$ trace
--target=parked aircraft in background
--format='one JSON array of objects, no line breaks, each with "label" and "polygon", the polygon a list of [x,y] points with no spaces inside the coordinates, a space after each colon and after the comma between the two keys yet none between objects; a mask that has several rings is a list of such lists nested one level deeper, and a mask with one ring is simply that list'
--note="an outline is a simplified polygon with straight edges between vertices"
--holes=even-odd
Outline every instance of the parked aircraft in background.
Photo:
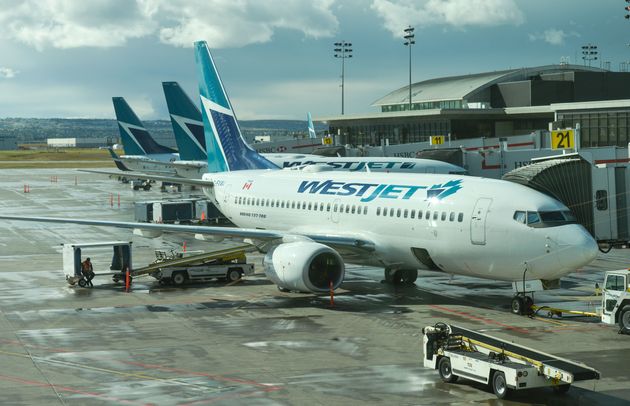
[{"label": "parked aircraft in background", "polygon": [[128,170],[153,173],[176,174],[171,164],[174,161],[179,159],[179,154],[173,149],[157,143],[146,129],[144,125],[133,111],[123,97],[114,97],[112,98],[119,130],[125,154],[117,158],[113,156],[114,161],[119,169],[118,162],[122,163]]},{"label": "parked aircraft in background", "polygon": [[[163,82],[163,87],[176,140],[179,148],[181,160],[175,162],[174,166],[178,175],[187,178],[200,178],[207,170],[207,161],[206,145],[203,133],[203,125],[201,112],[195,103],[190,99],[177,82]],[[323,165],[328,166],[335,170],[348,171],[421,173],[443,173],[462,174],[466,173],[465,169],[455,165],[437,160],[390,157],[324,157],[319,155],[279,153],[262,153],[263,156],[281,168],[293,168],[298,169],[310,165]],[[316,137],[310,113],[308,113],[307,119],[310,138]]]},{"label": "parked aircraft in background", "polygon": [[[201,179],[191,179],[184,182],[201,186],[208,197],[238,228],[231,228],[37,217],[0,216],[9,219],[108,226],[135,229],[138,233],[155,236],[163,232],[186,232],[214,238],[235,237],[251,239],[267,252],[263,264],[267,276],[282,289],[321,292],[337,287],[344,281],[345,262],[384,267],[386,280],[394,282],[415,282],[418,269],[431,269],[449,273],[506,281],[554,280],[594,260],[598,251],[596,242],[582,226],[575,223],[573,215],[560,201],[521,185],[499,180],[441,174],[396,174],[335,172],[315,165],[304,171],[279,170],[269,161],[248,146],[242,137],[230,102],[205,42],[197,42],[194,47],[197,64],[209,170]],[[523,292],[512,300],[513,310],[521,311],[530,300]],[[169,180],[173,178],[151,177]]]}]

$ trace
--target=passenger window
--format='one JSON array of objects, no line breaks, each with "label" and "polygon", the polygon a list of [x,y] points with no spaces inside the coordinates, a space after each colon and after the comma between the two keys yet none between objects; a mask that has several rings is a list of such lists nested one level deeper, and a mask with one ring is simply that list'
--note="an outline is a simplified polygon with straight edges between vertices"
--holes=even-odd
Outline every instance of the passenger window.
[{"label": "passenger window", "polygon": [[383,208],[383,216],[387,216],[388,210],[387,208]]},{"label": "passenger window", "polygon": [[397,209],[396,217],[397,215],[397,217],[401,217],[401,209]]},{"label": "passenger window", "polygon": [[275,207],[275,201],[272,200],[271,203],[271,207]]},{"label": "passenger window", "polygon": [[430,219],[430,212],[428,209],[425,213],[425,218],[426,220]]},{"label": "passenger window", "polygon": [[350,205],[348,205],[350,204],[346,205],[345,209],[345,213],[350,213]]},{"label": "passenger window", "polygon": [[390,209],[390,217],[394,217],[395,213],[395,210],[394,209]]},{"label": "passenger window", "polygon": [[463,219],[464,217],[463,213],[460,212],[458,216],[458,222],[463,222]]},{"label": "passenger window", "polygon": [[434,212],[433,213],[433,219],[435,222],[438,218],[439,214],[440,213],[436,211]]},{"label": "passenger window", "polygon": [[338,211],[338,206],[339,205],[335,204],[333,206],[333,211],[336,212]]},{"label": "passenger window", "polygon": [[355,205],[352,205],[351,212],[353,214],[355,213],[355,209],[356,209]]},{"label": "passenger window", "polygon": [[423,218],[423,214],[422,210],[418,210],[418,219],[422,219]]},{"label": "passenger window", "polygon": [[365,215],[369,214],[368,213],[368,206],[364,206],[363,213]]},{"label": "passenger window", "polygon": [[381,212],[381,208],[379,207],[377,207],[376,211],[376,215],[379,216],[380,216]]},{"label": "passenger window", "polygon": [[332,211],[331,210],[331,204],[329,203],[327,203],[326,210],[328,212]]},{"label": "passenger window", "polygon": [[453,222],[455,219],[455,214],[454,212],[450,212],[449,219],[450,222]]},{"label": "passenger window", "polygon": [[283,200],[281,203],[281,208],[284,208],[285,207],[285,203]]},{"label": "passenger window", "polygon": [[446,213],[447,212],[442,212],[441,217],[441,221],[445,221],[447,216]]},{"label": "passenger window", "polygon": [[406,208],[403,213],[403,217],[406,218],[408,217],[408,211]]},{"label": "passenger window", "polygon": [[307,209],[310,210],[311,210],[311,202],[309,202],[307,206]]},{"label": "passenger window", "polygon": [[324,211],[324,203],[320,203],[320,211]]},{"label": "passenger window", "polygon": [[410,218],[414,219],[415,217],[415,209],[412,209],[410,212]]}]

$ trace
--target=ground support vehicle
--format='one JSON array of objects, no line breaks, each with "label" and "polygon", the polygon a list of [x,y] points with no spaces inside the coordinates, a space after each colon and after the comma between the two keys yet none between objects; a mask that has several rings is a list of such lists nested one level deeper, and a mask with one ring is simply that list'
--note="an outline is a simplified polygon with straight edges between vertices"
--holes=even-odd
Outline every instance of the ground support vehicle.
[{"label": "ground support vehicle", "polygon": [[510,391],[552,386],[557,393],[567,392],[573,382],[600,378],[600,373],[593,368],[503,340],[463,328],[438,322],[435,326],[427,326],[423,330],[424,367],[437,369],[443,382],[453,383],[460,377],[489,385],[497,397],[502,399],[509,395]]},{"label": "ground support vehicle", "polygon": [[94,265],[96,271],[95,276],[110,275],[120,275],[124,273],[126,269],[131,269],[132,265],[132,241],[109,241],[107,242],[71,243],[63,244],[62,252],[63,264],[63,269],[66,276],[66,281],[72,286],[77,284],[81,287],[87,287],[87,281],[81,271],[81,264],[84,258],[90,257],[87,252],[95,252],[95,254],[111,249],[112,255],[107,272],[99,272],[99,265],[97,260]]},{"label": "ground support vehicle", "polygon": [[[152,275],[162,284],[172,283],[179,286],[191,281],[206,281],[214,279],[222,279],[232,282],[254,273],[254,265],[246,263],[245,252],[254,249],[250,244],[206,253],[191,252],[167,254],[163,251],[156,251],[156,261],[150,265],[131,271],[130,276],[134,278],[141,275]],[[114,282],[125,280],[124,272],[113,276]]]},{"label": "ground support vehicle", "polygon": [[600,289],[596,284],[596,291],[601,291],[602,298],[601,307],[597,308],[597,312],[587,312],[572,310],[562,309],[546,306],[532,306],[533,314],[542,314],[551,317],[556,316],[561,317],[565,314],[577,316],[587,316],[600,318],[603,323],[613,325],[617,324],[619,327],[619,333],[626,334],[630,334],[630,270],[626,269],[622,270],[607,271],[605,275],[604,288]]}]

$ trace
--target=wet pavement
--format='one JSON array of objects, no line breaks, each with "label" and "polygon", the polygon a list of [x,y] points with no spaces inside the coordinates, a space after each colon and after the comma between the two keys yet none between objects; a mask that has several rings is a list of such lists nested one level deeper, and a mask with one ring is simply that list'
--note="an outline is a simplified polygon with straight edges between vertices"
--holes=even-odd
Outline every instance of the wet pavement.
[{"label": "wet pavement", "polygon": [[[190,405],[467,404],[471,403],[511,405],[547,404],[568,405],[630,405],[630,336],[617,335],[617,326],[606,326],[584,317],[557,319],[518,317],[509,313],[510,284],[422,271],[416,285],[396,287],[382,283],[382,270],[349,265],[345,282],[336,293],[334,307],[330,307],[330,297],[280,292],[260,273],[231,286],[219,282],[191,285],[181,288],[162,286],[150,277],[137,278],[128,294],[107,275],[98,275],[91,290],[67,285],[62,267],[61,243],[132,240],[136,267],[152,262],[155,249],[177,249],[186,241],[189,250],[221,248],[237,243],[211,243],[192,240],[190,236],[170,235],[151,240],[134,236],[127,230],[3,221],[0,226],[0,391],[3,404],[18,405]],[[576,383],[566,396],[556,395],[549,389],[518,392],[508,401],[498,401],[487,387],[461,379],[457,384],[442,384],[436,371],[422,368],[421,328],[439,321],[461,325],[592,366],[600,370],[602,380]],[[62,169],[44,170],[3,170],[0,182],[0,212],[10,214],[133,220],[133,201],[176,196],[172,193],[136,191],[105,177]],[[599,305],[593,285],[603,280],[603,270],[626,268],[630,262],[630,250],[613,250],[582,270],[563,278],[561,289],[536,295],[536,303],[592,311]],[[111,254],[106,249],[89,251],[97,273],[105,273]],[[251,254],[248,259],[260,268],[261,254]],[[30,184],[30,193],[24,193],[23,184]]]}]

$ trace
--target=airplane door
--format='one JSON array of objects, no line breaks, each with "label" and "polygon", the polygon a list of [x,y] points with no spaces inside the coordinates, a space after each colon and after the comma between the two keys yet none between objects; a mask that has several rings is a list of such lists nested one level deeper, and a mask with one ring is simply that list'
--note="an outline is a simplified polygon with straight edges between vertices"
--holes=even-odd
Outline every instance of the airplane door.
[{"label": "airplane door", "polygon": [[224,186],[223,191],[224,192],[223,201],[224,203],[228,203],[230,196],[230,192],[231,186],[232,185],[228,184]]},{"label": "airplane door", "polygon": [[486,198],[479,198],[477,201],[472,214],[470,227],[471,243],[477,245],[486,245],[486,218],[492,199]]},{"label": "airplane door", "polygon": [[334,223],[338,223],[339,219],[339,213],[338,211],[339,207],[340,199],[335,199],[331,208],[330,217],[331,221]]}]

